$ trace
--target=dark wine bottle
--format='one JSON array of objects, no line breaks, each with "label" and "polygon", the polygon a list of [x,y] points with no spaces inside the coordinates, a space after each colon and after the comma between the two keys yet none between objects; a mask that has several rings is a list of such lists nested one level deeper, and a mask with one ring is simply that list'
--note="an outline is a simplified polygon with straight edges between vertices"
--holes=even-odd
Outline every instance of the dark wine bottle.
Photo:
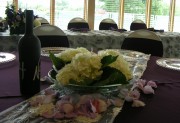
[{"label": "dark wine bottle", "polygon": [[22,36],[18,43],[19,61],[19,72],[20,90],[21,94],[25,96],[26,97],[30,97],[39,92],[40,90],[40,63],[41,45],[39,39],[34,35],[33,30],[33,23],[34,19],[33,10],[25,10],[25,16],[26,20],[25,25],[25,33],[23,37]]}]

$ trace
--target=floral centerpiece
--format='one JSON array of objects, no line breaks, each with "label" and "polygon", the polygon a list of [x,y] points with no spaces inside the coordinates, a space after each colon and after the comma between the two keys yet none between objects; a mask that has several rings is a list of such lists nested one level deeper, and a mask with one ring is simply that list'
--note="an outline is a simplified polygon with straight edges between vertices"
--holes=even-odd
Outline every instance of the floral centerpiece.
[{"label": "floral centerpiece", "polygon": [[93,87],[110,85],[125,84],[129,84],[129,80],[132,79],[132,73],[129,67],[129,63],[125,61],[122,55],[118,51],[114,50],[103,50],[96,53],[91,52],[84,48],[79,48],[75,49],[69,49],[55,55],[51,53],[50,52],[50,57],[53,63],[55,69],[57,73],[53,76],[59,84],[65,86],[71,85],[75,85]]},{"label": "floral centerpiece", "polygon": [[7,5],[6,8],[5,13],[7,16],[6,15],[6,20],[10,28],[10,34],[24,34],[25,30],[25,26],[24,17],[25,17],[24,12],[20,11],[22,10],[20,8],[16,13],[16,9],[14,5],[13,4],[11,5]]},{"label": "floral centerpiece", "polygon": [[[125,87],[117,96],[108,96],[98,93],[81,93],[61,94],[61,91],[58,91],[52,87],[46,89],[41,93],[33,97],[29,100],[30,108],[30,112],[35,116],[48,119],[48,121],[54,122],[58,120],[64,122],[93,123],[113,121],[113,120],[120,111],[125,101],[131,102],[132,107],[141,107],[146,106],[144,102],[140,100],[140,93],[149,94],[154,94],[154,91],[157,87],[156,82],[152,81],[153,80],[148,81],[141,79],[138,80],[133,80],[133,83],[130,89]],[[93,53],[84,48],[79,48],[75,49],[69,49],[55,55],[50,52],[50,57],[53,63],[56,73],[54,77],[59,84],[65,86],[72,84],[82,86],[91,86],[89,87],[98,86],[104,86],[109,85],[120,84],[124,85],[129,84],[129,80],[132,78],[132,74],[129,68],[129,64],[124,59],[121,53],[115,50],[102,50],[97,53]]]},{"label": "floral centerpiece", "polygon": [[[6,16],[6,19],[5,17],[7,24],[8,24],[10,29],[10,33],[11,35],[14,34],[24,34],[25,32],[25,14],[21,9],[20,7],[18,11],[16,11],[16,9],[15,5],[11,4],[13,5],[7,5],[6,8],[5,12]],[[38,25],[37,26],[41,25],[39,21],[38,23],[38,20],[35,19],[34,24],[34,26]],[[37,18],[37,16],[34,16],[34,18]]]}]

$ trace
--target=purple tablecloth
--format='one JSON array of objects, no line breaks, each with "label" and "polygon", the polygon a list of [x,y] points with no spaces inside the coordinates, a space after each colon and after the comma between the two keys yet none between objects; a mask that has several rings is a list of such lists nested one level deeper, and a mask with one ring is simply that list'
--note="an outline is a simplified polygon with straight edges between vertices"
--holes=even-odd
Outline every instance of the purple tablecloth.
[{"label": "purple tablecloth", "polygon": [[[150,80],[157,80],[158,87],[155,91],[155,95],[145,95],[141,94],[141,100],[145,102],[147,106],[140,108],[133,108],[131,107],[131,103],[125,102],[125,103],[122,110],[117,116],[114,121],[114,123],[180,123],[180,71],[172,70],[161,67],[155,64],[158,57],[151,57],[149,61],[148,62],[147,68],[144,73],[142,77],[143,79]],[[1,79],[0,86],[0,111],[1,111],[20,102],[24,100],[21,96],[19,92],[18,73],[18,61],[16,61],[15,64],[2,69],[1,67],[0,72]],[[41,64],[41,66],[42,76],[47,75],[48,72],[51,68],[51,62],[47,58],[43,58]],[[48,84],[44,83],[42,87],[43,88],[48,86]]]},{"label": "purple tablecloth", "polygon": [[[15,53],[17,57],[16,58],[14,61],[8,63],[2,64],[0,64],[0,112],[5,109],[18,103],[24,100],[24,99],[21,95],[19,85],[19,65],[17,53]],[[51,69],[52,65],[52,64],[49,58],[47,57],[41,57],[41,77],[42,77],[48,74],[48,71]],[[42,82],[41,85],[41,89],[43,89],[49,86],[49,83],[45,82]]]},{"label": "purple tablecloth", "polygon": [[148,63],[147,68],[142,77],[143,79],[150,80],[157,80],[158,82],[158,87],[155,91],[155,95],[151,95],[147,96],[148,95],[142,95],[141,100],[145,102],[147,106],[140,108],[132,108],[130,103],[125,103],[122,110],[115,119],[113,123],[180,123],[180,71],[171,70],[166,68],[160,67],[156,64],[157,57],[151,57],[150,61]]}]

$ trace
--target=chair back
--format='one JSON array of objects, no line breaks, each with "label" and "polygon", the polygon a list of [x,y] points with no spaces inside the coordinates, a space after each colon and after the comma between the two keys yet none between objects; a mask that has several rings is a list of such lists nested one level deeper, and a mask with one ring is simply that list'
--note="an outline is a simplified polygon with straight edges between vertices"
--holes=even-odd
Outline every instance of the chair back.
[{"label": "chair back", "polygon": [[71,28],[79,29],[84,28],[89,29],[89,25],[84,19],[79,17],[76,17],[74,18],[69,21],[67,29],[73,29]]},{"label": "chair back", "polygon": [[128,35],[129,36],[125,38],[122,44],[121,49],[122,49],[132,50],[142,52],[146,54],[151,54],[153,56],[157,56],[162,57],[163,55],[163,45],[161,40],[160,39],[154,32],[146,30],[138,30],[136,31],[135,31]]},{"label": "chair back", "polygon": [[37,17],[39,18],[35,18],[42,24],[40,25],[46,24],[50,24],[47,19],[46,19],[42,17]]},{"label": "chair back", "polygon": [[138,19],[136,20],[135,20],[131,23],[130,28],[130,30],[136,30],[143,29],[147,29],[147,26],[146,25],[142,20]]},{"label": "chair back", "polygon": [[52,25],[45,24],[34,28],[33,31],[35,35],[38,35],[36,36],[40,39],[41,45],[41,47],[69,47],[69,43],[68,39],[66,35],[59,27]]},{"label": "chair back", "polygon": [[118,29],[118,26],[114,20],[110,18],[105,18],[107,19],[103,19],[100,23],[99,26],[99,30],[105,30]]}]

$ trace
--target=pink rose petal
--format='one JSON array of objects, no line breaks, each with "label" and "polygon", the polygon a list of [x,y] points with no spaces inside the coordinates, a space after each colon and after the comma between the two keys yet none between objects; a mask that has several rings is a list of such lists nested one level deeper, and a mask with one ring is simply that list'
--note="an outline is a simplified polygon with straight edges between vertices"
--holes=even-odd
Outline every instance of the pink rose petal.
[{"label": "pink rose petal", "polygon": [[128,95],[125,97],[125,100],[128,102],[132,102],[133,100],[133,98]]},{"label": "pink rose petal", "polygon": [[134,99],[139,99],[140,95],[139,91],[135,89],[136,90],[130,91],[129,96],[133,98]]},{"label": "pink rose petal", "polygon": [[133,100],[132,108],[133,107],[144,107],[145,105],[145,103],[139,100]]},{"label": "pink rose petal", "polygon": [[148,85],[146,85],[143,90],[144,94],[154,94],[154,91],[152,87]]},{"label": "pink rose petal", "polygon": [[148,85],[154,88],[157,88],[157,84],[153,81],[151,80],[147,82],[147,86]]},{"label": "pink rose petal", "polygon": [[144,87],[146,84],[146,80],[140,79],[136,82],[139,83],[141,83]]}]

